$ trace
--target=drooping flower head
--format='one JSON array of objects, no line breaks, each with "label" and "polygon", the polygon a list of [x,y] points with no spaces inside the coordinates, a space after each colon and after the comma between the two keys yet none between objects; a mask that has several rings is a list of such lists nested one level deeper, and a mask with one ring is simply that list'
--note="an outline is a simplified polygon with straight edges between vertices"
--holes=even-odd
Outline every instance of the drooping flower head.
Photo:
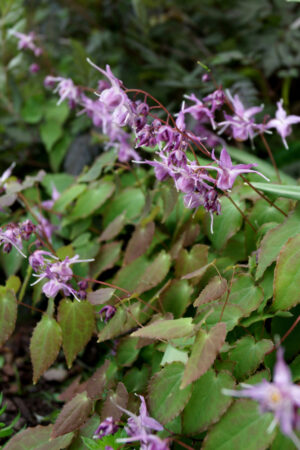
[{"label": "drooping flower head", "polygon": [[277,352],[277,361],[274,369],[273,382],[269,382],[265,380],[255,385],[242,384],[244,389],[238,391],[223,389],[223,394],[238,397],[246,397],[258,401],[261,413],[270,412],[274,413],[274,419],[268,430],[270,433],[278,423],[282,433],[290,437],[295,444],[298,450],[300,449],[300,442],[295,433],[294,430],[299,427],[299,416],[298,409],[300,406],[300,386],[293,384],[290,369],[286,364],[283,357],[283,349],[279,348]]},{"label": "drooping flower head", "polygon": [[292,131],[291,125],[295,124],[300,122],[300,116],[292,115],[288,116],[286,111],[283,108],[283,98],[277,104],[277,109],[275,119],[271,119],[266,125],[266,128],[275,128],[282,139],[284,145],[287,150],[288,146],[286,139],[286,137],[290,135]]}]

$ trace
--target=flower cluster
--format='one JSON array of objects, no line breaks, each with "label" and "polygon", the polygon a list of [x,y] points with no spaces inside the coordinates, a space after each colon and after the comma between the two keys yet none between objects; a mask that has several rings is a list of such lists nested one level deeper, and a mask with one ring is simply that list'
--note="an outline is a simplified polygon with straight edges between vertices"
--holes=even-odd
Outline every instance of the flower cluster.
[{"label": "flower cluster", "polygon": [[[159,422],[149,416],[147,409],[145,400],[143,396],[139,395],[141,402],[140,408],[138,416],[118,405],[116,405],[118,408],[129,416],[125,430],[128,436],[125,438],[119,438],[115,441],[123,444],[140,441],[141,446],[139,447],[143,450],[169,450],[168,441],[160,439],[157,435],[153,434],[153,431],[162,431],[163,427]],[[117,431],[116,426],[112,419],[113,418],[108,418],[103,422],[102,422],[96,431],[94,437],[102,437],[105,435],[112,434]]]},{"label": "flower cluster", "polygon": [[37,277],[37,280],[31,285],[34,285],[43,280],[47,280],[47,281],[42,288],[43,293],[48,297],[55,297],[60,290],[67,296],[73,295],[75,299],[79,301],[81,297],[82,299],[85,295],[86,284],[80,285],[79,283],[79,292],[71,286],[71,281],[73,277],[73,272],[70,266],[75,263],[90,262],[94,259],[80,260],[78,254],[71,258],[67,257],[61,262],[56,256],[45,250],[36,250],[29,258],[29,262],[34,271],[36,272],[33,276]]},{"label": "flower cluster", "polygon": [[265,380],[258,384],[254,385],[243,384],[244,389],[238,391],[223,389],[223,394],[238,397],[247,397],[259,402],[261,412],[272,412],[274,415],[274,419],[270,426],[268,431],[271,432],[278,423],[282,433],[290,437],[298,449],[300,449],[300,442],[296,435],[294,430],[300,430],[300,416],[298,412],[300,405],[300,386],[293,384],[290,369],[285,363],[283,356],[283,349],[279,348],[277,354],[277,361],[274,370],[273,382],[269,382]]},{"label": "flower cluster", "polygon": [[24,221],[24,222],[17,224],[12,223],[8,224],[4,227],[0,227],[0,245],[3,245],[3,251],[8,254],[12,249],[14,246],[16,249],[22,256],[26,258],[26,255],[22,252],[23,244],[22,240],[28,241],[32,234],[36,231],[36,226],[29,220]]},{"label": "flower cluster", "polygon": [[[221,138],[205,126],[209,125],[215,130],[219,128],[219,134],[225,132],[235,139],[241,141],[248,139],[252,141],[257,134],[265,133],[271,128],[276,128],[286,145],[286,136],[290,134],[292,124],[300,121],[299,116],[288,116],[279,101],[276,118],[264,124],[258,124],[254,117],[263,110],[263,106],[245,107],[237,94],[233,97],[219,88],[201,100],[193,93],[184,98],[193,104],[187,106],[183,103],[175,121],[170,124],[171,115],[164,122],[151,114],[151,108],[147,103],[147,94],[143,101],[130,99],[122,82],[112,72],[109,66],[104,71],[89,60],[90,64],[107,78],[99,82],[97,93],[99,98],[93,100],[85,95],[71,80],[58,77],[46,77],[45,84],[51,88],[57,83],[55,90],[60,96],[59,103],[68,98],[71,107],[76,104],[82,107],[80,114],[86,113],[92,120],[95,126],[101,127],[104,134],[108,136],[107,148],[113,146],[118,149],[119,161],[132,160],[137,163],[147,164],[153,166],[156,177],[160,182],[171,177],[178,191],[183,193],[185,207],[193,209],[204,206],[213,219],[213,213],[219,214],[221,209],[219,200],[220,192],[231,190],[237,176],[244,173],[255,173],[265,178],[260,172],[253,170],[254,164],[242,164],[234,166]],[[155,150],[155,160],[142,160],[131,143],[129,129],[135,134],[135,147],[149,147]],[[195,145],[213,160],[209,165],[200,165],[195,154],[192,160],[187,152],[191,144]],[[215,156],[214,150],[210,151],[203,144],[213,147],[223,144],[223,148],[219,160]],[[187,116],[191,116],[195,122],[195,129],[193,133],[187,129]],[[221,109],[229,105],[233,115],[224,112],[224,121],[216,120],[221,113]],[[215,177],[210,174],[211,170],[215,171]]]}]

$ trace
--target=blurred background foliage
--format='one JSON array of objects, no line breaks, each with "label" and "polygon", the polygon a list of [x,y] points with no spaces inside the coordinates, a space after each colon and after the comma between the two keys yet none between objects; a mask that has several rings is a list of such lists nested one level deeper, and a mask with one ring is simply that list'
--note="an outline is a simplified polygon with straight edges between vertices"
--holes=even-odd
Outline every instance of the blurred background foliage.
[{"label": "blurred background foliage", "polygon": [[[216,83],[240,95],[246,105],[265,104],[265,113],[274,114],[276,102],[282,97],[290,112],[300,115],[300,96],[298,86],[300,59],[300,8],[298,4],[279,0],[252,0],[248,2],[241,0],[187,0],[82,0],[1,0],[0,131],[1,135],[0,152],[2,170],[15,159],[27,170],[39,167],[56,171],[62,169],[76,174],[101,151],[103,140],[85,116],[78,116],[64,105],[57,109],[55,96],[44,89],[43,78],[49,73],[70,77],[79,85],[96,88],[99,75],[85,62],[88,55],[99,67],[108,64],[127,87],[144,89],[152,94],[174,112],[178,111],[184,94],[195,92],[200,98],[213,89],[213,82],[205,83],[201,81],[204,70],[199,61],[211,69]],[[38,74],[29,74],[28,67],[34,60],[30,53],[18,52],[16,39],[9,34],[12,28],[24,32],[35,31],[45,52],[40,61],[41,69]],[[278,165],[294,175],[299,175],[297,150],[300,146],[300,140],[291,140],[290,151],[285,152],[278,137],[272,136],[270,140]],[[268,156],[258,142],[255,151],[263,158]]]}]

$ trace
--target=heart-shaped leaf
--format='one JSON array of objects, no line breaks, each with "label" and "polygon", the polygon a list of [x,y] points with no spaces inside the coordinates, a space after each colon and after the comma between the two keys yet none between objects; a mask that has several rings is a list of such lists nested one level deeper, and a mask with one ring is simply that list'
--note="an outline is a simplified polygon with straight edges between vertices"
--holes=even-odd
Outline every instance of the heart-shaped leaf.
[{"label": "heart-shaped leaf", "polygon": [[88,301],[72,301],[68,299],[64,299],[60,302],[58,314],[58,321],[62,329],[63,347],[64,353],[66,357],[68,367],[70,368],[76,356],[85,346],[92,336],[95,326],[95,318],[93,306]]},{"label": "heart-shaped leaf", "polygon": [[57,357],[62,341],[62,332],[60,327],[54,318],[52,318],[45,313],[42,318],[35,328],[30,343],[30,352],[33,369],[33,382],[35,384],[41,375],[50,367]]}]

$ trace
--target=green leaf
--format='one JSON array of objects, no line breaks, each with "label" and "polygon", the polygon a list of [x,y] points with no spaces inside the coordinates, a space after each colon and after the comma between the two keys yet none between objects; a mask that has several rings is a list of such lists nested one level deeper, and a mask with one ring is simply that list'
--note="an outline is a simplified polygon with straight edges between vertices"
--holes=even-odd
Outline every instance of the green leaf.
[{"label": "green leaf", "polygon": [[67,448],[70,444],[73,438],[73,433],[69,433],[55,439],[51,439],[51,434],[53,429],[53,425],[44,426],[40,426],[40,425],[35,427],[26,429],[21,431],[14,436],[9,441],[5,446],[5,450],[59,450]]},{"label": "green leaf", "polygon": [[56,320],[45,314],[35,328],[30,343],[30,354],[33,367],[33,383],[35,384],[43,373],[50,367],[57,357],[62,341],[62,332],[60,327]]},{"label": "green leaf", "polygon": [[109,181],[101,181],[94,186],[90,186],[90,188],[81,194],[77,200],[74,208],[67,218],[67,222],[69,223],[77,219],[84,218],[90,215],[95,211],[102,205],[104,204],[107,199],[111,196],[115,188],[114,182]]},{"label": "green leaf", "polygon": [[2,251],[0,254],[0,260],[1,264],[0,264],[4,271],[7,278],[8,277],[16,274],[20,268],[24,260],[24,257],[14,248],[12,248],[11,252],[5,255]]},{"label": "green leaf", "polygon": [[251,183],[255,188],[264,192],[266,192],[276,196],[277,197],[285,197],[290,199],[299,200],[300,200],[300,186],[287,185],[283,185],[267,183],[258,183],[252,182],[254,183]]},{"label": "green leaf", "polygon": [[256,274],[256,279],[258,279],[262,276],[266,269],[268,267],[275,261],[282,247],[287,241],[289,238],[293,237],[299,233],[300,215],[300,203],[294,212],[286,219],[284,223],[269,231],[266,234],[262,240],[258,256],[258,264]]},{"label": "green leaf", "polygon": [[[190,252],[189,251],[182,249],[176,261],[175,268],[175,275],[179,278],[186,275],[194,272],[199,269],[203,267],[207,264],[208,252],[208,246],[200,244],[195,244],[192,248]],[[195,283],[198,281],[196,279]]]},{"label": "green leaf", "polygon": [[145,203],[145,198],[143,193],[140,189],[134,188],[127,188],[114,197],[112,201],[106,206],[104,213],[104,220],[103,224],[105,228],[113,220],[122,213],[123,213],[128,221],[133,219],[140,214]]},{"label": "green leaf", "polygon": [[159,320],[144,327],[138,330],[131,334],[132,337],[138,337],[156,339],[164,339],[168,340],[182,337],[189,336],[193,333],[194,329],[194,325],[192,323],[192,318],[182,318],[180,319],[164,320]]},{"label": "green leaf", "polygon": [[[279,431],[278,431],[277,435],[274,440],[271,446],[270,450],[294,450],[296,449],[295,445],[289,437],[284,435]],[[292,0],[294,1],[296,0]]]},{"label": "green leaf", "polygon": [[68,135],[64,135],[59,141],[55,143],[50,153],[49,158],[50,164],[53,171],[58,171],[63,160],[70,145],[72,138]]},{"label": "green leaf", "polygon": [[18,306],[16,298],[12,290],[6,290],[4,291],[0,291],[0,347],[5,343],[15,329],[16,320],[17,316],[17,306]]},{"label": "green leaf", "polygon": [[242,318],[244,313],[241,307],[227,303],[225,306],[223,302],[219,302],[212,305],[204,305],[204,307],[198,307],[199,315],[197,315],[197,322],[202,321],[206,316],[205,323],[209,329],[221,321],[226,324],[227,332],[231,331],[238,323],[241,318]]},{"label": "green leaf", "polygon": [[97,158],[89,170],[81,175],[78,179],[78,182],[90,182],[95,180],[101,175],[103,168],[109,164],[113,164],[116,158],[116,154],[114,150],[113,150],[102,153],[98,158]]},{"label": "green leaf", "polygon": [[63,130],[61,125],[55,120],[51,120],[46,122],[41,125],[40,130],[42,140],[48,152],[50,152],[56,142],[60,139],[63,134]]},{"label": "green leaf", "polygon": [[76,356],[85,346],[91,338],[95,327],[95,318],[93,306],[88,301],[72,301],[64,298],[59,304],[58,317],[58,321],[62,329],[63,347],[64,353],[66,357],[68,368],[70,368]]},{"label": "green leaf", "polygon": [[202,304],[204,304],[217,300],[223,296],[227,290],[227,283],[226,279],[215,276],[209,282],[201,292],[199,296],[197,298],[194,303],[194,306],[198,306]]},{"label": "green leaf", "polygon": [[262,414],[260,413],[256,402],[248,400],[239,400],[234,403],[216,425],[213,426],[209,431],[204,442],[203,450],[222,450],[245,449],[249,450],[266,449],[268,448],[275,436],[275,431],[268,433],[267,430],[271,423],[274,417],[272,413]]},{"label": "green leaf", "polygon": [[147,267],[145,271],[141,277],[137,286],[134,290],[139,294],[147,291],[158,285],[166,276],[169,270],[171,262],[171,256],[164,251],[163,251],[158,254],[153,262]]},{"label": "green leaf", "polygon": [[299,248],[300,240],[300,233],[294,237],[289,239],[281,250],[276,264],[274,278],[274,291],[273,304],[272,306],[275,311],[282,310],[289,310],[300,302],[299,292],[300,274],[300,246]]},{"label": "green leaf", "polygon": [[138,356],[140,350],[137,348],[138,338],[134,338],[130,337],[131,338],[125,338],[121,340],[120,341],[117,348],[116,357],[116,361],[118,365],[126,367],[131,366]]},{"label": "green leaf", "polygon": [[174,362],[181,362],[184,364],[186,364],[188,360],[188,353],[184,351],[178,349],[169,344],[168,344],[165,351],[163,358],[160,363],[161,366],[166,366],[164,365],[170,364]]},{"label": "green leaf", "polygon": [[175,319],[181,317],[184,313],[187,307],[190,303],[190,299],[192,292],[192,288],[187,280],[172,280],[171,284],[168,287],[162,294],[160,297],[160,301],[162,305],[165,312],[171,312]]},{"label": "green leaf", "polygon": [[184,389],[180,389],[181,381],[184,369],[184,365],[176,362],[169,365],[153,376],[150,381],[149,390],[149,400],[151,415],[164,425],[179,415],[184,408],[191,395],[191,386],[189,386]]},{"label": "green leaf", "polygon": [[78,429],[85,423],[88,417],[92,410],[93,405],[93,401],[88,397],[86,392],[78,394],[69,402],[65,404],[56,421],[53,428],[52,434],[52,438],[56,438]]},{"label": "green leaf", "polygon": [[45,117],[46,121],[55,121],[60,124],[62,125],[65,121],[70,113],[70,109],[67,102],[65,101],[63,102],[59,105],[57,105],[57,101],[54,99],[48,103],[47,108],[45,112]]},{"label": "green leaf", "polygon": [[186,366],[182,380],[181,389],[183,389],[191,383],[199,378],[210,368],[223,345],[226,337],[226,325],[223,323],[218,323],[207,333],[201,329],[199,330],[192,348],[191,355]]},{"label": "green leaf", "polygon": [[235,362],[234,370],[233,372],[236,378],[243,379],[248,376],[256,370],[263,361],[266,353],[273,348],[273,343],[271,340],[263,339],[256,343],[252,336],[247,336],[237,341],[234,349],[230,351],[228,356],[229,360]]},{"label": "green leaf", "polygon": [[231,375],[225,372],[221,372],[217,374],[211,369],[193,383],[191,397],[183,412],[183,430],[184,434],[198,434],[205,430],[211,425],[217,422],[228,408],[232,402],[231,398],[222,394],[222,389],[233,389],[235,385],[234,380]]},{"label": "green leaf", "polygon": [[96,278],[104,271],[114,267],[115,263],[119,260],[122,246],[122,242],[109,242],[111,243],[104,244],[101,248],[95,260],[91,265],[91,273],[93,274],[93,278]]},{"label": "green leaf", "polygon": [[[236,234],[241,227],[243,222],[243,218],[241,214],[231,201],[226,197],[222,197],[220,201],[222,213],[214,218],[213,231],[213,235],[210,231],[209,236],[211,241],[213,245],[217,250],[221,250],[226,244],[231,237]],[[233,195],[232,197],[234,201],[237,205],[242,211],[245,209],[245,205],[237,196]]]},{"label": "green leaf", "polygon": [[260,304],[263,300],[263,292],[261,288],[255,285],[253,280],[250,276],[246,275],[241,275],[233,281],[228,299],[228,303],[236,305],[240,307],[243,311],[243,315],[247,316],[253,311],[257,309]]},{"label": "green leaf", "polygon": [[69,187],[66,191],[64,191],[56,201],[53,206],[53,210],[57,212],[64,212],[69,205],[86,190],[86,184],[73,184],[75,185]]},{"label": "green leaf", "polygon": [[44,97],[40,95],[36,95],[34,96],[30,96],[26,101],[26,102],[21,111],[21,115],[25,122],[32,124],[36,124],[37,123],[41,120],[43,116],[44,98]]}]

